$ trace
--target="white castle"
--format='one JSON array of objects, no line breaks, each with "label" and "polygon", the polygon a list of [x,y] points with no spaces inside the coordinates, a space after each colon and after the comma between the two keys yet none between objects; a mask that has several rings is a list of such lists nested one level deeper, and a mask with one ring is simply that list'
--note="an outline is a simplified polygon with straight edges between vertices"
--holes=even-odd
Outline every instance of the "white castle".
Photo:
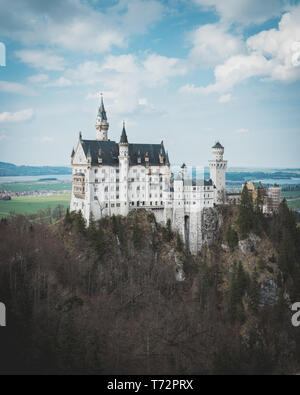
[{"label": "white castle", "polygon": [[133,144],[128,142],[126,130],[124,123],[119,144],[108,139],[109,125],[102,98],[96,121],[96,140],[83,140],[81,132],[76,149],[72,153],[71,157],[72,171],[72,195],[70,211],[80,211],[88,224],[92,215],[96,221],[105,216],[119,215],[126,216],[132,210],[142,208],[153,212],[158,222],[166,225],[169,219],[173,230],[178,231],[193,255],[201,248],[203,242],[202,225],[202,216],[204,208],[211,208],[222,202],[225,191],[225,185],[227,162],[223,160],[224,148],[219,142],[212,147],[213,159],[209,162],[210,172],[210,180],[204,180],[204,173],[201,179],[188,175],[187,165],[183,165],[176,176],[172,173],[168,154],[165,150],[163,142],[159,144]]}]

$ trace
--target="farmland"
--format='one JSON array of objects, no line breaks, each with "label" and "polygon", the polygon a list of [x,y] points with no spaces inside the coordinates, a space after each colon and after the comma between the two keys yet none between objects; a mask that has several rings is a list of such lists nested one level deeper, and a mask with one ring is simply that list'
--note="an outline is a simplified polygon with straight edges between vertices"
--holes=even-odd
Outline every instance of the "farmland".
[{"label": "farmland", "polygon": [[59,194],[48,196],[34,197],[36,196],[27,196],[15,197],[8,201],[0,201],[0,217],[6,217],[11,214],[21,214],[25,215],[34,214],[41,210],[45,210],[49,209],[54,210],[58,206],[62,206],[62,208],[66,210],[69,207],[71,196],[70,192],[69,194]]}]

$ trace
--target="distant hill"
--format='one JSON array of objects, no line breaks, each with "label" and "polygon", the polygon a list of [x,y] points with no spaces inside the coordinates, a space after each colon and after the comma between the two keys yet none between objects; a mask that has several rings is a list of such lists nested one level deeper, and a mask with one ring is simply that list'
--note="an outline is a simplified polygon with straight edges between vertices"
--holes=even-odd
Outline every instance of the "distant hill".
[{"label": "distant hill", "polygon": [[71,174],[72,172],[71,167],[62,167],[40,166],[42,167],[36,166],[17,166],[10,163],[0,162],[0,177],[7,176],[37,176],[56,175],[60,175]]}]

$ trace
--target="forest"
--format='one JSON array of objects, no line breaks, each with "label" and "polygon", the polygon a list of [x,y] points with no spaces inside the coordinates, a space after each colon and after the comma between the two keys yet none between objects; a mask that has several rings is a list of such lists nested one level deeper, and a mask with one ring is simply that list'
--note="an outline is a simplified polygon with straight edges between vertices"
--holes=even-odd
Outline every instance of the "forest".
[{"label": "forest", "polygon": [[[300,235],[293,212],[282,202],[278,213],[268,217],[263,216],[259,203],[253,203],[245,187],[240,207],[224,206],[217,208],[221,219],[219,228],[212,245],[205,244],[197,256],[191,256],[185,248],[179,235],[173,232],[169,222],[165,228],[156,222],[154,215],[144,210],[132,211],[128,217],[113,217],[91,222],[88,228],[81,214],[68,213],[54,224],[32,222],[23,215],[0,220],[0,301],[7,306],[7,326],[0,329],[0,374],[81,374],[86,375],[119,374],[250,374],[297,374],[300,370],[300,329],[291,325],[291,304],[300,300]],[[240,241],[257,240],[247,251],[241,252]],[[185,277],[178,281],[178,270],[183,270]]]}]

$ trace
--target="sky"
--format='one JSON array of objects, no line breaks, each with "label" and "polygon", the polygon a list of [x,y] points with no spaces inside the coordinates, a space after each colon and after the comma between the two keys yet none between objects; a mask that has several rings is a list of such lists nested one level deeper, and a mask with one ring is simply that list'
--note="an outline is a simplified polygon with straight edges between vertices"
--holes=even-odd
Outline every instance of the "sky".
[{"label": "sky", "polygon": [[298,0],[56,0],[49,1],[30,0],[0,0],[0,161],[23,165],[69,165],[72,148],[77,144],[80,130],[84,139],[95,139],[95,121],[102,91],[110,125],[109,136],[111,140],[119,141],[124,119],[129,143],[160,143],[163,139],[171,162],[199,166],[206,165],[211,156],[211,148],[218,139],[225,148],[225,157],[231,166],[300,168],[300,5]]}]

